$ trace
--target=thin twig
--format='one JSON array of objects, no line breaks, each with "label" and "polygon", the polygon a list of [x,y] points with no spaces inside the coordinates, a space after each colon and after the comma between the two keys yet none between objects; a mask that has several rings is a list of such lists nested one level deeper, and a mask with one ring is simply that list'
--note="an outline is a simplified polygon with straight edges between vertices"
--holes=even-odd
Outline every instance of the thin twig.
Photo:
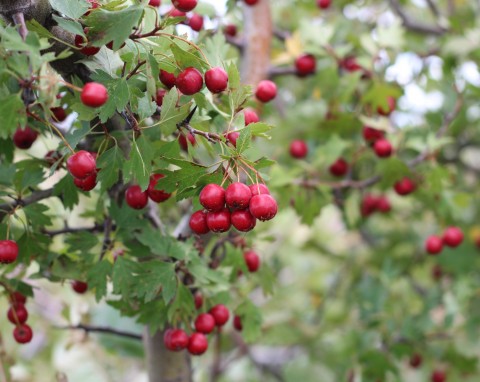
[{"label": "thin twig", "polygon": [[402,21],[404,26],[409,30],[413,32],[424,34],[430,34],[440,36],[446,33],[447,29],[440,26],[424,24],[414,20],[408,16],[401,6],[398,0],[389,0],[389,3],[393,11],[399,16]]},{"label": "thin twig", "polygon": [[0,204],[0,222],[8,214],[12,213],[17,207],[25,207],[29,205],[45,199],[50,198],[53,194],[53,188],[50,189],[35,191],[27,197],[23,199],[16,199],[9,203]]},{"label": "thin twig", "polygon": [[127,338],[138,340],[142,340],[142,335],[138,334],[125,332],[115,329],[108,327],[89,326],[87,325],[79,324],[77,325],[73,325],[56,327],[56,329],[67,330],[82,330],[87,333],[94,332],[101,333],[110,334],[122,337]]}]

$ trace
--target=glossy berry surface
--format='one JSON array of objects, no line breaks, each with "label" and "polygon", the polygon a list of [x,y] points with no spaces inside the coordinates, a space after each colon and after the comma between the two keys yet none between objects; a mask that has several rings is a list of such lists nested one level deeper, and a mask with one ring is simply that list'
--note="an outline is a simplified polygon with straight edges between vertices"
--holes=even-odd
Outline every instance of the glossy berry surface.
[{"label": "glossy berry surface", "polygon": [[203,85],[203,78],[201,74],[196,68],[190,67],[180,73],[176,79],[175,85],[183,94],[188,95],[192,95],[198,92],[202,89]]},{"label": "glossy berry surface", "polygon": [[228,209],[224,208],[223,210],[214,212],[208,212],[206,220],[208,228],[213,232],[219,233],[226,232],[230,229],[231,225],[231,215]]},{"label": "glossy berry surface", "polygon": [[410,178],[406,177],[403,178],[403,179],[395,183],[394,186],[395,191],[400,195],[403,196],[407,195],[415,191],[416,187],[416,185]]},{"label": "glossy berry surface", "polygon": [[270,194],[268,187],[264,184],[258,183],[260,184],[253,184],[249,186],[250,190],[252,194],[252,197],[256,195],[263,194]]},{"label": "glossy berry surface", "polygon": [[76,178],[84,179],[96,172],[96,161],[93,155],[89,151],[81,150],[71,156],[67,160],[67,168],[71,175]]},{"label": "glossy berry surface", "polygon": [[74,280],[71,285],[73,290],[77,293],[80,294],[85,294],[88,289],[88,284],[85,282],[77,280]]},{"label": "glossy berry surface", "polygon": [[164,175],[160,173],[156,173],[158,174],[153,174],[150,178],[149,187],[148,185],[147,193],[149,198],[155,202],[159,203],[163,202],[167,200],[171,197],[171,194],[166,192],[165,191],[156,189],[156,186],[159,180],[164,177]]},{"label": "glossy berry surface", "polygon": [[329,8],[331,4],[331,0],[317,0],[317,6],[321,9],[327,9]]},{"label": "glossy berry surface", "polygon": [[192,30],[198,32],[202,29],[204,24],[204,20],[202,16],[198,14],[194,13],[190,18],[189,17],[188,24]]},{"label": "glossy berry surface", "polygon": [[259,269],[260,265],[260,258],[256,252],[252,251],[248,251],[244,253],[244,259],[246,264],[249,271],[250,272],[255,272]]},{"label": "glossy berry surface", "polygon": [[232,144],[232,146],[236,147],[237,141],[240,135],[240,133],[236,131],[235,131],[228,133],[226,136],[227,140]]},{"label": "glossy berry surface", "polygon": [[463,241],[464,237],[464,235],[461,229],[457,227],[449,227],[444,231],[443,236],[443,243],[447,246],[452,247],[456,247],[460,245]]},{"label": "glossy berry surface", "polygon": [[13,142],[16,147],[20,149],[29,149],[33,144],[37,138],[38,137],[38,133],[34,130],[27,126],[23,129],[19,128],[15,131],[13,138]]},{"label": "glossy berry surface", "polygon": [[0,240],[0,263],[5,264],[13,263],[16,259],[17,259],[19,250],[16,242],[12,240]]},{"label": "glossy berry surface", "polygon": [[210,314],[206,313],[201,313],[196,319],[194,323],[195,330],[200,333],[207,334],[211,333],[214,329],[216,324],[214,317]]},{"label": "glossy berry surface", "polygon": [[80,98],[83,104],[87,106],[95,108],[104,105],[107,101],[109,97],[108,92],[105,86],[99,83],[93,82],[85,84],[82,90]]},{"label": "glossy berry surface", "polygon": [[238,331],[242,331],[243,329],[243,327],[241,319],[239,316],[235,316],[233,321],[233,325],[236,330]]},{"label": "glossy berry surface", "polygon": [[305,141],[301,140],[295,140],[291,142],[289,150],[291,156],[296,159],[302,159],[306,157],[308,153],[308,147]]},{"label": "glossy berry surface", "polygon": [[75,178],[73,180],[76,187],[81,190],[87,192],[92,190],[96,187],[97,181],[97,173],[95,172],[83,179]]},{"label": "glossy berry surface", "polygon": [[172,3],[175,7],[177,9],[183,12],[188,12],[194,9],[197,5],[197,0],[173,0]]},{"label": "glossy berry surface", "polygon": [[125,194],[125,198],[126,202],[131,208],[136,209],[143,209],[148,203],[148,195],[146,191],[142,191],[140,186],[136,185],[131,185],[133,186],[128,187]]},{"label": "glossy berry surface", "polygon": [[31,328],[26,324],[22,324],[14,328],[13,335],[13,336],[16,342],[22,344],[28,343],[32,340],[33,336],[33,332]]},{"label": "glossy berry surface", "polygon": [[15,306],[11,306],[7,312],[7,317],[10,322],[14,324],[22,324],[26,322],[28,318],[28,312],[24,305],[22,304],[16,304]]},{"label": "glossy berry surface", "polygon": [[433,236],[428,237],[425,243],[425,248],[426,252],[432,255],[434,255],[438,254],[442,251],[443,247],[443,242],[441,237],[435,236],[431,235]]},{"label": "glossy berry surface", "polygon": [[202,206],[208,211],[219,211],[223,209],[225,205],[225,191],[222,186],[215,184],[211,183],[206,185],[202,190],[199,196],[199,200]]},{"label": "glossy berry surface", "polygon": [[213,317],[215,321],[215,325],[220,327],[221,326],[225,325],[228,320],[230,316],[230,313],[228,309],[225,305],[221,304],[220,304],[211,308],[209,312]]},{"label": "glossy berry surface", "polygon": [[169,89],[170,89],[175,86],[176,80],[176,76],[172,73],[170,73],[164,70],[160,70],[159,78],[163,85],[164,85]]},{"label": "glossy berry surface", "polygon": [[306,54],[299,56],[295,61],[295,65],[296,71],[298,76],[303,77],[312,74],[314,74],[316,70],[316,60],[314,56],[310,54]]},{"label": "glossy berry surface", "polygon": [[381,105],[377,107],[377,113],[383,116],[388,116],[395,110],[396,104],[396,99],[390,96],[387,99],[387,106],[385,107]]},{"label": "glossy berry surface", "polygon": [[239,182],[231,183],[227,188],[225,192],[225,201],[227,205],[230,209],[237,210],[246,209],[249,205],[250,200],[252,196],[250,189],[247,185]]},{"label": "glossy berry surface", "polygon": [[172,351],[180,351],[186,348],[189,342],[189,338],[187,334],[183,330],[179,329],[168,329],[164,335],[164,344],[166,348]]},{"label": "glossy berry surface", "polygon": [[149,5],[155,7],[159,7],[161,4],[161,0],[149,0],[148,6]]},{"label": "glossy berry surface", "polygon": [[53,116],[53,120],[57,122],[62,122],[66,119],[67,115],[65,111],[62,107],[53,107],[55,108],[51,108],[50,110]]},{"label": "glossy berry surface", "polygon": [[276,201],[271,195],[265,194],[261,194],[252,197],[250,202],[249,209],[253,216],[261,221],[265,221],[270,220],[276,216],[278,210],[278,206]]},{"label": "glossy berry surface", "polygon": [[207,214],[204,210],[200,210],[193,213],[190,218],[189,224],[190,228],[195,234],[199,234],[200,235],[208,233],[211,230],[208,228],[207,221]]},{"label": "glossy berry surface", "polygon": [[188,352],[192,355],[200,355],[206,352],[208,348],[208,341],[205,335],[204,334],[195,332],[190,337],[188,344]]},{"label": "glossy berry surface", "polygon": [[256,123],[260,120],[258,115],[254,109],[250,108],[246,108],[243,112],[244,112],[245,126],[247,126],[252,123]]},{"label": "glossy berry surface", "polygon": [[393,148],[391,144],[387,139],[382,138],[377,140],[376,140],[373,147],[375,152],[378,157],[383,158],[390,157],[393,151]]},{"label": "glossy berry surface", "polygon": [[346,175],[349,169],[348,163],[342,158],[338,158],[329,168],[330,173],[334,176],[339,177]]},{"label": "glossy berry surface", "polygon": [[277,93],[277,87],[275,83],[269,80],[261,80],[257,86],[255,93],[256,98],[260,101],[264,103],[270,102],[272,100],[276,97]]},{"label": "glossy berry surface", "polygon": [[256,218],[251,214],[249,210],[236,210],[231,213],[231,223],[238,231],[243,232],[248,232],[252,230],[256,225]]},{"label": "glossy berry surface", "polygon": [[219,67],[215,67],[208,70],[205,74],[205,82],[206,86],[210,92],[215,93],[220,93],[227,89],[228,85],[228,74],[223,68]]}]

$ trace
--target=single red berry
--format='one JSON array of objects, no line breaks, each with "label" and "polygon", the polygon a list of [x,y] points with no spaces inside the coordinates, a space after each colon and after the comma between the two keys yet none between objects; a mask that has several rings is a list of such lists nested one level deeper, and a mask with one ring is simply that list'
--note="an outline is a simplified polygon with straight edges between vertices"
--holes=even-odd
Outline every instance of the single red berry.
[{"label": "single red berry", "polygon": [[[187,134],[187,138],[184,134],[180,134],[178,138],[179,143],[182,150],[187,151],[188,151],[188,143],[189,141],[191,145],[194,146],[196,145],[196,140],[195,136],[191,133],[190,132]],[[188,142],[187,140],[188,138]]]},{"label": "single red berry", "polygon": [[256,111],[251,108],[247,108],[243,110],[244,114],[245,126],[247,126],[252,123],[256,123],[260,120]]},{"label": "single red berry", "polygon": [[367,194],[363,197],[360,208],[361,214],[363,217],[367,217],[376,211],[378,207],[378,198],[370,194]]},{"label": "single red berry", "polygon": [[156,189],[156,186],[159,180],[159,179],[164,178],[164,175],[160,173],[156,173],[158,174],[153,174],[150,178],[149,186],[148,187],[147,191],[148,197],[152,200],[157,203],[159,203],[163,202],[167,200],[171,197],[171,194],[166,192],[165,191]]},{"label": "single red berry", "polygon": [[95,172],[83,179],[75,178],[74,179],[74,183],[77,188],[83,191],[87,192],[92,190],[96,187],[97,181],[97,173]]},{"label": "single red berry", "polygon": [[275,83],[269,80],[261,80],[257,86],[255,94],[257,99],[262,102],[266,103],[272,100],[276,97],[277,93],[277,87]]},{"label": "single red berry", "polygon": [[434,255],[438,254],[442,251],[443,247],[443,243],[442,238],[433,235],[428,237],[425,243],[425,248],[426,252],[432,255]]},{"label": "single red berry", "polygon": [[227,89],[228,85],[228,74],[223,68],[219,67],[215,67],[208,70],[205,74],[205,83],[207,88],[213,93],[220,93]]},{"label": "single red berry", "polygon": [[310,75],[315,73],[316,69],[316,60],[314,56],[310,54],[306,54],[299,56],[295,61],[295,66],[297,73],[298,76],[302,77]]},{"label": "single red berry", "polygon": [[446,380],[446,375],[445,371],[439,370],[434,370],[431,375],[431,382],[445,382]]},{"label": "single red berry", "polygon": [[164,343],[166,348],[172,351],[180,351],[184,349],[188,346],[189,340],[188,335],[183,330],[179,329],[168,329],[164,335]]},{"label": "single red berry", "polygon": [[456,247],[460,245],[463,241],[464,237],[464,235],[462,231],[459,227],[449,227],[444,231],[443,238],[443,244],[444,244],[450,247]]},{"label": "single red berry", "polygon": [[215,325],[220,327],[224,325],[228,320],[230,316],[229,310],[222,304],[218,304],[210,309],[209,313],[212,315],[215,321]]},{"label": "single red berry", "polygon": [[179,17],[186,17],[186,13],[179,10],[173,7],[168,13],[167,11],[167,16],[170,17],[176,18]]},{"label": "single red berry", "polygon": [[259,1],[260,0],[244,0],[245,3],[250,6],[256,5]]},{"label": "single red berry", "polygon": [[377,156],[381,158],[383,158],[390,157],[393,151],[393,149],[391,143],[387,140],[383,138],[376,140],[374,144],[374,150]]},{"label": "single red berry", "polygon": [[176,86],[183,94],[188,95],[192,95],[198,92],[202,89],[203,85],[203,78],[201,73],[197,69],[193,67],[189,67],[180,73],[176,79]]},{"label": "single red berry", "polygon": [[256,252],[250,250],[244,253],[244,259],[246,264],[249,271],[253,273],[257,271],[259,269],[260,265],[260,258]]},{"label": "single red berry", "polygon": [[218,233],[226,232],[230,229],[231,225],[231,214],[228,209],[224,208],[223,210],[214,212],[208,212],[206,220],[208,228],[213,232]]},{"label": "single red berry", "polygon": [[17,304],[15,305],[10,307],[7,313],[7,317],[10,322],[17,325],[19,324],[23,324],[27,321],[28,317],[28,312],[27,310],[23,304]]},{"label": "single red berry", "polygon": [[218,211],[222,210],[225,206],[225,191],[222,186],[215,184],[211,183],[206,185],[202,190],[199,196],[199,200],[202,205],[206,210],[211,212],[214,211]]},{"label": "single red berry", "polygon": [[327,9],[329,8],[331,4],[331,0],[317,0],[317,6],[321,9]]},{"label": "single red berry", "polygon": [[189,225],[192,231],[196,234],[202,235],[207,233],[210,231],[207,224],[207,214],[204,210],[200,210],[193,213],[190,218]]},{"label": "single red berry", "polygon": [[238,331],[242,331],[243,329],[243,327],[241,319],[239,316],[234,316],[233,324],[234,328]]},{"label": "single red berry", "polygon": [[236,210],[231,213],[231,223],[238,231],[243,232],[248,232],[252,230],[256,225],[256,218],[251,214],[249,210]]},{"label": "single red berry", "polygon": [[158,89],[156,93],[156,97],[155,99],[157,106],[161,107],[163,105],[163,101],[165,94],[166,96],[167,91],[164,89]]},{"label": "single red berry", "polygon": [[14,291],[10,296],[10,301],[12,305],[25,304],[27,300],[27,297],[21,293],[17,291]]},{"label": "single red berry", "polygon": [[363,129],[362,134],[365,141],[370,144],[374,144],[377,140],[384,138],[385,133],[382,131],[368,126],[364,126]]},{"label": "single red berry", "polygon": [[229,132],[226,136],[227,140],[235,147],[238,139],[240,135],[241,134],[237,131],[231,131],[233,132]]},{"label": "single red berry", "polygon": [[71,284],[72,288],[76,293],[81,294],[85,294],[88,289],[88,284],[85,282],[77,280],[74,280]]},{"label": "single red berry", "polygon": [[173,0],[172,3],[175,7],[177,9],[183,12],[188,12],[193,10],[197,5],[197,0]]},{"label": "single red berry", "polygon": [[249,186],[250,190],[252,194],[252,197],[256,195],[263,194],[270,194],[268,187],[264,184],[260,184],[253,184]]},{"label": "single red berry", "polygon": [[237,35],[237,27],[233,24],[229,24],[225,26],[223,31],[227,36],[234,37]]},{"label": "single red berry", "polygon": [[227,188],[225,192],[225,199],[227,207],[233,210],[239,210],[246,209],[249,205],[250,200],[252,196],[250,189],[247,185],[239,182],[231,183]]},{"label": "single red berry", "polygon": [[391,209],[391,205],[387,197],[383,196],[379,196],[377,199],[377,208],[380,212],[384,213],[388,213]]},{"label": "single red berry", "polygon": [[195,13],[189,18],[188,23],[188,27],[189,25],[191,29],[197,32],[198,32],[203,28],[204,20],[202,16],[196,13]]},{"label": "single red berry", "polygon": [[[79,48],[79,52],[83,54],[83,55],[90,56],[96,55],[100,50],[100,49],[101,48],[90,45],[89,44],[88,38],[85,37],[81,35],[76,35],[74,39],[74,43],[77,48]],[[85,31],[86,35],[87,33],[86,28]]]},{"label": "single red berry", "polygon": [[143,191],[139,185],[133,185],[128,187],[125,194],[125,198],[126,202],[131,208],[136,209],[143,209],[148,203],[148,196],[147,191]]},{"label": "single red berry", "polygon": [[44,160],[50,165],[50,168],[52,166],[58,161],[62,159],[62,156],[60,152],[59,151],[51,150],[45,154]]},{"label": "single red berry", "polygon": [[195,331],[190,337],[188,344],[188,352],[192,355],[200,355],[206,352],[208,348],[208,341],[205,335],[201,333],[196,333]]},{"label": "single red berry", "polygon": [[33,336],[33,333],[31,327],[26,324],[23,324],[16,326],[13,332],[13,336],[15,340],[17,343],[24,344],[30,342]]},{"label": "single red berry", "polygon": [[81,179],[84,179],[96,172],[96,160],[89,151],[81,150],[69,157],[67,161],[67,168],[73,177]]},{"label": "single red berry", "polygon": [[176,80],[176,76],[172,73],[170,73],[164,70],[160,70],[159,78],[163,85],[164,85],[169,89],[170,89],[175,86]]},{"label": "single red berry", "polygon": [[194,296],[194,301],[196,309],[200,309],[202,307],[203,303],[203,297],[201,292],[196,292]]},{"label": "single red berry", "polygon": [[194,323],[195,329],[196,331],[204,334],[208,334],[210,333],[214,330],[216,323],[214,318],[211,314],[205,313],[201,313],[196,319]]},{"label": "single red berry", "polygon": [[65,111],[62,107],[53,107],[55,108],[51,108],[50,110],[53,116],[54,121],[59,122],[61,122],[65,120],[67,116],[66,112]]},{"label": "single red berry", "polygon": [[18,128],[16,130],[13,137],[13,142],[16,147],[20,149],[29,149],[33,144],[37,138],[38,137],[38,133],[34,130],[27,126],[24,129]]},{"label": "single red berry", "polygon": [[377,113],[383,116],[389,116],[395,109],[396,105],[396,101],[394,97],[390,96],[388,96],[387,99],[387,108],[385,108],[382,106],[378,106],[377,109]]},{"label": "single red berry", "polygon": [[149,0],[149,5],[155,7],[159,7],[161,4],[161,0]]},{"label": "single red berry", "polygon": [[338,158],[329,168],[330,173],[334,176],[339,177],[346,175],[349,169],[349,165],[348,164],[343,158]]},{"label": "single red berry", "polygon": [[300,159],[304,158],[307,156],[308,152],[308,147],[305,141],[301,140],[295,140],[291,142],[289,152],[290,150],[290,154],[293,158]]},{"label": "single red berry", "polygon": [[361,65],[358,64],[355,57],[353,56],[347,56],[340,61],[339,65],[340,67],[348,72],[353,72],[358,71],[363,69]]},{"label": "single red berry", "polygon": [[417,353],[416,353],[412,355],[409,361],[410,366],[414,368],[416,368],[420,367],[423,361],[423,359],[421,355]]},{"label": "single red berry", "polygon": [[0,240],[0,263],[5,264],[13,263],[16,259],[17,259],[19,250],[16,242],[12,240]]},{"label": "single red berry", "polygon": [[104,105],[107,101],[109,97],[108,92],[105,86],[99,83],[94,82],[90,82],[85,84],[82,90],[80,98],[83,104],[87,106],[95,108]]},{"label": "single red berry", "polygon": [[394,188],[397,193],[398,194],[402,196],[408,195],[409,194],[415,191],[416,187],[416,185],[410,178],[406,177],[404,177],[404,178],[394,184]]},{"label": "single red berry", "polygon": [[261,194],[252,197],[250,202],[249,209],[252,215],[261,221],[265,221],[270,220],[276,216],[278,210],[278,206],[276,201],[271,195],[265,194]]}]

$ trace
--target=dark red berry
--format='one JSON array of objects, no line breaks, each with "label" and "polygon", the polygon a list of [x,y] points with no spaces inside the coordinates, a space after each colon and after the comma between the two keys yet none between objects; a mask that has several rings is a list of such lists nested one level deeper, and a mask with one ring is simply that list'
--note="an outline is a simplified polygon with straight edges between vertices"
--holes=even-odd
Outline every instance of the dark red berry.
[{"label": "dark red berry", "polygon": [[208,233],[210,231],[207,224],[207,214],[204,210],[200,210],[193,213],[190,218],[189,225],[191,229],[195,234],[199,234],[200,235]]},{"label": "dark red berry", "polygon": [[69,157],[67,161],[67,168],[71,175],[76,178],[84,179],[96,172],[96,161],[93,155],[89,151],[81,150]]},{"label": "dark red berry", "polygon": [[329,8],[331,4],[331,0],[317,0],[317,6],[321,9],[327,9]]},{"label": "dark red berry", "polygon": [[227,188],[225,192],[225,200],[227,207],[233,210],[237,210],[246,209],[249,205],[250,200],[252,196],[250,189],[247,185],[239,182],[231,183]]},{"label": "dark red berry", "polygon": [[231,223],[238,231],[243,232],[248,232],[252,230],[256,225],[256,218],[251,214],[249,210],[236,210],[231,213]]},{"label": "dark red berry", "polygon": [[291,142],[289,152],[290,150],[290,154],[293,158],[300,159],[304,158],[307,156],[308,152],[308,147],[305,141],[301,140],[295,140]]},{"label": "dark red berry", "polygon": [[462,231],[459,227],[449,227],[444,231],[443,238],[443,243],[448,246],[451,247],[456,247],[460,245],[463,241],[464,237],[464,235]]},{"label": "dark red berry", "polygon": [[148,203],[148,195],[146,191],[142,191],[141,187],[137,185],[133,185],[128,187],[125,194],[125,198],[126,202],[131,208],[136,209],[143,209]]},{"label": "dark red berry", "polygon": [[215,325],[220,327],[224,325],[228,320],[230,316],[229,310],[222,304],[218,304],[210,309],[209,313],[212,315],[215,321]]},{"label": "dark red berry", "polygon": [[208,212],[206,220],[207,220],[207,225],[209,229],[213,232],[218,233],[226,232],[230,229],[231,225],[231,215],[228,209],[224,208],[223,210],[214,212]]},{"label": "dark red berry", "polygon": [[310,54],[306,54],[299,56],[295,61],[295,66],[297,73],[298,76],[302,77],[307,76],[311,74],[314,74],[316,70],[316,60],[314,56]]},{"label": "dark red berry", "polygon": [[239,136],[240,136],[240,133],[237,131],[232,131],[234,132],[229,132],[226,136],[227,140],[235,147]]},{"label": "dark red berry", "polygon": [[277,87],[275,83],[269,80],[263,80],[258,83],[255,93],[256,97],[260,102],[266,103],[272,100],[276,97],[277,93]]},{"label": "dark red berry", "polygon": [[16,259],[17,259],[19,250],[16,242],[12,240],[0,240],[0,263],[5,264],[13,263]]},{"label": "dark red berry", "polygon": [[260,258],[256,252],[250,250],[244,253],[244,259],[248,269],[252,273],[257,271],[259,269],[260,265]]},{"label": "dark red berry", "polygon": [[88,284],[85,282],[77,280],[76,280],[71,283],[72,288],[76,293],[81,294],[85,294],[88,289]]},{"label": "dark red berry", "polygon": [[13,332],[13,336],[15,340],[17,343],[24,344],[30,342],[33,336],[33,333],[31,327],[26,324],[23,324],[16,326]]},{"label": "dark red berry", "polygon": [[173,0],[172,3],[175,7],[177,9],[183,12],[188,12],[193,10],[197,5],[197,0]]},{"label": "dark red berry", "polygon": [[[189,141],[191,145],[194,146],[196,145],[196,140],[195,136],[191,133],[189,132],[186,137],[184,134],[180,134],[178,138],[179,143],[182,150],[187,151],[188,151],[188,143]],[[188,142],[187,140],[187,136],[188,138]]]},{"label": "dark red berry", "polygon": [[388,199],[384,196],[381,196],[377,198],[377,208],[380,212],[384,213],[388,213],[391,209],[391,205]]},{"label": "dark red berry", "polygon": [[198,92],[202,89],[203,85],[203,78],[201,73],[197,69],[193,67],[189,67],[180,73],[176,79],[176,83],[175,83],[177,87],[183,94],[188,95],[192,95]]},{"label": "dark red berry", "polygon": [[27,297],[21,293],[17,291],[14,291],[10,296],[10,298],[11,304],[15,305],[20,304],[25,304],[27,300]]},{"label": "dark red berry", "polygon": [[244,0],[245,4],[249,5],[250,6],[256,5],[259,1],[260,0]]},{"label": "dark red berry", "polygon": [[166,94],[167,93],[165,89],[158,89],[156,93],[156,97],[155,99],[157,106],[161,107],[163,105],[163,101],[164,97]]},{"label": "dark red berry", "polygon": [[410,178],[406,177],[404,177],[404,178],[394,184],[394,188],[397,193],[398,194],[402,196],[408,195],[409,194],[415,191],[416,187],[416,185]]},{"label": "dark red berry", "polygon": [[443,242],[441,237],[435,236],[431,235],[433,236],[428,237],[425,243],[425,249],[427,253],[434,255],[438,254],[442,251],[443,247]]},{"label": "dark red berry", "polygon": [[260,120],[256,111],[251,108],[247,108],[242,112],[244,112],[245,126],[247,126],[252,123],[256,123]]},{"label": "dark red berry", "polygon": [[227,36],[234,37],[237,35],[237,27],[233,24],[229,24],[224,27],[224,32]]},{"label": "dark red berry", "polygon": [[234,328],[238,331],[242,331],[243,329],[243,327],[241,319],[239,316],[234,316],[233,324]]},{"label": "dark red berry", "polygon": [[329,168],[330,173],[334,176],[339,177],[343,176],[347,174],[349,168],[348,163],[342,158],[338,158]]},{"label": "dark red berry", "polygon": [[176,80],[176,76],[172,73],[170,73],[164,70],[160,70],[159,78],[163,85],[164,85],[169,89],[170,89],[175,86]]},{"label": "dark red berry", "polygon": [[253,216],[261,221],[265,221],[270,220],[276,216],[278,210],[278,206],[276,201],[271,195],[267,194],[261,194],[252,197],[249,206],[250,211]]},{"label": "dark red berry", "polygon": [[423,359],[421,355],[417,353],[416,353],[412,355],[409,361],[410,366],[414,368],[416,368],[420,367],[423,361]]},{"label": "dark red berry", "polygon": [[155,7],[159,7],[161,4],[161,0],[149,0],[149,5]]},{"label": "dark red berry", "polygon": [[20,149],[29,149],[33,144],[37,138],[38,137],[38,133],[34,130],[27,126],[23,129],[19,128],[15,131],[13,138],[13,142],[16,147]]},{"label": "dark red berry", "polygon": [[203,28],[204,20],[202,16],[196,13],[195,13],[189,18],[188,23],[188,24],[192,30],[198,32]]},{"label": "dark red berry", "polygon": [[214,329],[216,324],[214,317],[210,314],[206,313],[201,313],[196,319],[194,323],[195,330],[200,333],[207,334],[211,333]]},{"label": "dark red berry", "polygon": [[227,89],[228,85],[228,74],[223,68],[219,67],[215,67],[208,70],[205,74],[205,83],[207,88],[213,93],[220,93]]},{"label": "dark red berry", "polygon": [[186,348],[189,342],[189,338],[187,334],[183,330],[179,329],[168,329],[164,335],[164,344],[166,348],[172,351],[180,351]]},{"label": "dark red berry", "polygon": [[[92,56],[97,54],[100,50],[100,49],[101,48],[90,45],[89,42],[88,37],[85,37],[81,35],[76,35],[74,39],[74,43],[76,47],[80,49],[79,52],[87,56]],[[85,28],[84,31],[85,35],[88,36],[88,28]]]},{"label": "dark red berry", "polygon": [[268,187],[266,185],[262,184],[258,183],[260,184],[253,184],[249,186],[250,190],[252,194],[252,197],[256,195],[263,194],[270,194]]},{"label": "dark red berry", "polygon": [[96,187],[97,181],[97,173],[95,172],[83,179],[75,178],[74,179],[74,183],[77,188],[83,191],[87,192],[92,190]]},{"label": "dark red berry", "polygon": [[376,211],[378,206],[378,198],[370,194],[366,194],[363,198],[360,206],[361,214],[363,217],[367,217]]},{"label": "dark red berry", "polygon": [[156,189],[156,186],[159,180],[164,177],[164,175],[160,173],[156,173],[158,174],[153,174],[150,178],[149,186],[148,187],[147,191],[148,197],[152,200],[157,203],[159,203],[163,202],[167,200],[171,197],[171,194],[166,192],[165,191]]},{"label": "dark red berry", "polygon": [[215,184],[211,183],[206,185],[202,190],[199,196],[199,200],[202,205],[206,210],[211,212],[214,211],[218,211],[222,210],[225,206],[225,191],[222,186]]},{"label": "dark red berry", "polygon": [[364,126],[363,129],[362,134],[365,141],[370,144],[374,144],[377,140],[384,138],[385,133],[382,131],[368,126]]},{"label": "dark red berry", "polygon": [[65,120],[67,116],[66,112],[65,111],[62,107],[53,107],[55,108],[51,108],[50,110],[53,116],[54,121],[59,122],[61,122]]},{"label": "dark red berry", "polygon": [[205,335],[201,333],[196,333],[195,331],[190,337],[188,344],[188,352],[192,355],[200,355],[206,352],[208,348],[208,341]]},{"label": "dark red berry", "polygon": [[85,84],[82,90],[81,95],[81,100],[84,105],[95,108],[104,105],[107,101],[109,97],[108,92],[104,85],[94,82],[90,82]]},{"label": "dark red berry", "polygon": [[374,150],[377,156],[383,158],[390,157],[393,151],[393,147],[389,141],[383,138],[376,140],[374,144]]},{"label": "dark red berry", "polygon": [[387,107],[385,108],[382,106],[381,105],[377,107],[377,113],[383,116],[388,116],[395,110],[396,104],[396,100],[392,96],[388,96],[390,97],[387,97]]},{"label": "dark red berry", "polygon": [[446,380],[446,375],[445,371],[440,370],[436,370],[432,372],[431,378],[431,382],[445,382]]},{"label": "dark red berry", "polygon": [[339,65],[340,67],[348,72],[353,72],[358,71],[363,69],[361,65],[358,64],[355,57],[353,56],[347,56],[340,61]]},{"label": "dark red berry", "polygon": [[203,303],[203,297],[201,293],[202,292],[196,292],[194,296],[194,300],[195,306],[196,309],[200,309],[202,307]]},{"label": "dark red berry", "polygon": [[23,304],[14,304],[16,305],[10,307],[7,313],[7,317],[10,322],[17,325],[18,324],[22,324],[26,322],[28,318],[28,312],[27,310]]}]

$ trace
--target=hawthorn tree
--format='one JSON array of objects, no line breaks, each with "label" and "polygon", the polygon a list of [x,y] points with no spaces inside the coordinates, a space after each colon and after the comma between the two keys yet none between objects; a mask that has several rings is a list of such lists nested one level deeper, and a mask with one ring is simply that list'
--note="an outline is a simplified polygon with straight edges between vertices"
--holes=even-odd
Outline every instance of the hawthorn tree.
[{"label": "hawthorn tree", "polygon": [[[72,285],[72,293],[85,294],[145,327],[142,335],[103,323],[99,327],[84,321],[59,328],[65,331],[98,332],[142,342],[149,382],[193,381],[192,357],[199,379],[222,380],[334,381],[477,380],[476,350],[478,312],[477,247],[480,243],[480,228],[476,226],[478,120],[477,7],[466,2],[428,0],[421,6],[398,1],[304,0],[300,1],[228,0],[223,17],[216,8],[195,0],[154,1],[20,0],[0,2],[1,101],[0,106],[0,272],[8,323],[2,334],[2,379],[9,381],[19,345],[36,341],[38,316],[33,297],[49,284]],[[67,369],[56,380],[70,380]],[[59,332],[40,325],[40,333]],[[121,380],[121,372],[111,372],[111,379]],[[9,329],[16,343],[5,337]]]}]

